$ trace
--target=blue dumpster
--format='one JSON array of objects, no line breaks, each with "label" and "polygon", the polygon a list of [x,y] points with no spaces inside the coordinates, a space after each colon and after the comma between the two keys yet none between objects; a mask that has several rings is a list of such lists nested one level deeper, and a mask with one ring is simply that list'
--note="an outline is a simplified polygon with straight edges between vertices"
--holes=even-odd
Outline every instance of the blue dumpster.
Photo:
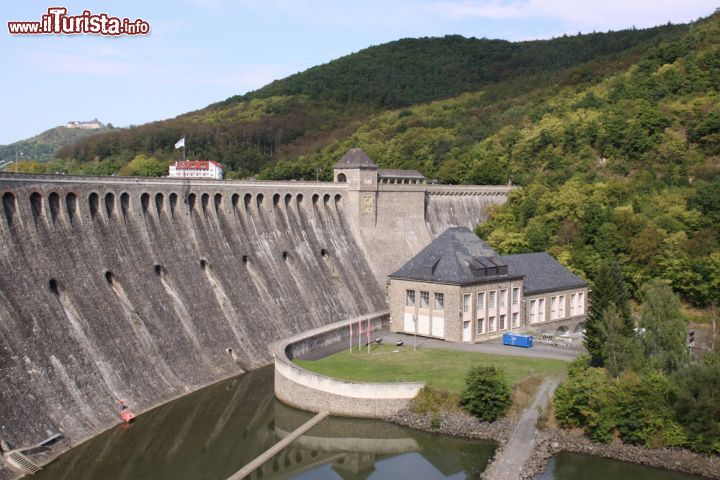
[{"label": "blue dumpster", "polygon": [[503,333],[503,345],[516,346],[526,348],[531,348],[533,343],[533,337],[530,335],[510,333]]}]

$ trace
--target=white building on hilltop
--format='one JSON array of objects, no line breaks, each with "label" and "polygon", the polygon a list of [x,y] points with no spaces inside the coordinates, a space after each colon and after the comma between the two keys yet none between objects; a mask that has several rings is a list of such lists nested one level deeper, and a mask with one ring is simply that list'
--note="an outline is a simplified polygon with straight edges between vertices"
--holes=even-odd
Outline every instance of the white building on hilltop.
[{"label": "white building on hilltop", "polygon": [[207,160],[189,160],[185,161],[178,161],[169,166],[169,178],[198,178],[221,179],[223,178],[223,166],[218,162]]},{"label": "white building on hilltop", "polygon": [[66,123],[66,128],[89,129],[98,129],[104,127],[104,124],[97,119],[90,121],[71,121]]}]

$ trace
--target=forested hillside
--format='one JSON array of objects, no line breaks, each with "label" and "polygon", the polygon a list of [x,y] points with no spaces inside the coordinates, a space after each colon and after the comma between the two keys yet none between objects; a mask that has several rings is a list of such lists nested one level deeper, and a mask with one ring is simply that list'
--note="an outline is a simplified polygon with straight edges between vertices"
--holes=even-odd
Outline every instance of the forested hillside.
[{"label": "forested hillside", "polygon": [[71,144],[83,138],[102,133],[107,132],[109,128],[90,129],[68,128],[64,126],[60,126],[47,130],[33,137],[6,145],[0,145],[0,164],[9,161],[15,161],[17,149],[18,159],[26,161],[46,162],[53,158],[58,150],[63,147]]},{"label": "forested hillside", "polygon": [[[676,38],[688,31],[688,25],[668,25],[651,29],[568,36],[545,41],[511,42],[450,36],[441,38],[406,39],[367,49],[273,83],[262,89],[168,120],[116,131],[109,134],[84,140],[59,152],[61,160],[47,168],[84,173],[109,173],[119,171],[126,174],[161,171],[174,154],[173,145],[182,136],[187,136],[188,154],[193,158],[214,158],[228,167],[230,177],[253,175],[279,160],[294,160],[303,154],[312,153],[338,139],[345,139],[376,115],[400,105],[405,106],[440,98],[453,97],[463,92],[480,89],[492,90],[481,101],[487,104],[525,94],[534,88],[556,82],[559,75],[571,82],[586,82],[627,67],[644,51],[665,39]],[[141,169],[129,162],[139,154],[144,155]],[[447,159],[436,155],[432,160],[438,165]],[[479,134],[493,130],[483,129]]]}]

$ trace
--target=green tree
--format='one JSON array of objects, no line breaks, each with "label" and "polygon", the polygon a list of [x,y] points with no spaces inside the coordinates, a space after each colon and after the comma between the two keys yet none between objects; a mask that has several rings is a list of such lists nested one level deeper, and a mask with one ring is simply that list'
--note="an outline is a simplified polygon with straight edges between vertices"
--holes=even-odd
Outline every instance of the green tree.
[{"label": "green tree", "polygon": [[669,286],[659,280],[654,280],[642,286],[641,293],[643,304],[640,325],[642,333],[641,337],[644,356],[650,367],[665,372],[672,372],[687,365],[689,358],[689,352],[686,342],[686,326],[681,314],[681,307],[679,299]]},{"label": "green tree", "polygon": [[708,354],[702,363],[692,364],[687,368],[677,372],[673,375],[675,390],[673,406],[678,420],[686,429],[690,446],[694,450],[706,453],[720,454],[720,356]]},{"label": "green tree", "polygon": [[20,173],[37,174],[47,173],[46,170],[46,164],[33,160],[25,160],[23,161],[19,161],[14,165],[8,167],[8,171]]},{"label": "green tree", "polygon": [[606,339],[605,329],[603,328],[605,312],[613,304],[622,325],[618,332],[628,337],[633,336],[635,328],[628,303],[629,298],[621,270],[616,261],[602,263],[594,280],[594,287],[590,295],[590,305],[585,326],[585,345],[590,355],[591,364],[597,366],[603,365],[603,350]]},{"label": "green tree", "polygon": [[139,176],[158,177],[167,175],[168,171],[168,162],[161,161],[154,157],[149,157],[143,154],[139,154],[120,170],[120,174],[124,176]]},{"label": "green tree", "polygon": [[505,413],[511,404],[511,392],[504,375],[502,371],[494,366],[480,366],[471,367],[466,377],[466,389],[462,394],[460,403],[467,411],[484,421],[494,421]]},{"label": "green tree", "polygon": [[615,425],[612,384],[605,369],[589,367],[589,358],[581,356],[571,363],[568,369],[568,377],[556,390],[553,403],[557,421],[562,427],[583,428],[592,440],[603,443],[608,443],[612,438]]},{"label": "green tree", "polygon": [[634,331],[628,336],[625,321],[614,304],[610,304],[604,312],[601,328],[605,340],[602,350],[602,356],[604,360],[604,364],[610,374],[614,377],[618,377],[623,372],[635,368],[640,362],[640,358],[641,354],[639,341]]}]

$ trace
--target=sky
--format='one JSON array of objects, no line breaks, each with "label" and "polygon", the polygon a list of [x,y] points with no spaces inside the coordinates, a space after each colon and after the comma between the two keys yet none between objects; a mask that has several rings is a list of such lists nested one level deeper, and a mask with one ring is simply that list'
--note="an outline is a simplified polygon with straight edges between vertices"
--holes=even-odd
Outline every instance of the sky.
[{"label": "sky", "polygon": [[[582,1],[560,0],[273,0],[75,1],[0,0],[0,66],[0,144],[12,143],[73,120],[97,119],[118,126],[136,125],[172,117],[259,88],[271,81],[362,49],[401,38],[454,34],[511,40],[545,39],[566,34],[649,27],[669,22],[683,23],[711,14],[718,5],[717,0],[608,0]],[[150,33],[144,36],[54,35],[10,35],[8,21],[39,21],[50,7],[66,6],[69,15],[80,15],[83,11],[130,19],[142,19],[150,23]]]}]

